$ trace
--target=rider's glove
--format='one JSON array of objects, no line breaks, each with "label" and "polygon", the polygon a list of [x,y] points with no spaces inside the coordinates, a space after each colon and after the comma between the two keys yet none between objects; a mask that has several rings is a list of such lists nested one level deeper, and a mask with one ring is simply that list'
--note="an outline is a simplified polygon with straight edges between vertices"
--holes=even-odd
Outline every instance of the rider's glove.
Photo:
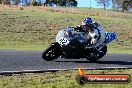
[{"label": "rider's glove", "polygon": [[79,24],[78,26],[76,26],[75,25],[74,30],[78,31],[80,28]]},{"label": "rider's glove", "polygon": [[82,27],[82,26],[79,25],[74,27],[75,31],[84,32],[84,31]]}]

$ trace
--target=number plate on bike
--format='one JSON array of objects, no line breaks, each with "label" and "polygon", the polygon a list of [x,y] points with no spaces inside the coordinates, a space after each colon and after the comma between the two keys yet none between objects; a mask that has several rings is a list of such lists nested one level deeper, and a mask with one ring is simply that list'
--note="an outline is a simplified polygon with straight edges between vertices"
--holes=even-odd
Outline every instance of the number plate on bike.
[{"label": "number plate on bike", "polygon": [[65,45],[69,44],[69,40],[63,37],[61,38],[57,41],[57,42],[62,45]]}]

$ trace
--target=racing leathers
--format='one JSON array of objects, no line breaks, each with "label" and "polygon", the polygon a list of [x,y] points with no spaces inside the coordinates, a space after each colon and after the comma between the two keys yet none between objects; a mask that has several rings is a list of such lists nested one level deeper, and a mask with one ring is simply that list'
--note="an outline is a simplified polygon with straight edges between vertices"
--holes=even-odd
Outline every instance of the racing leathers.
[{"label": "racing leathers", "polygon": [[81,32],[85,32],[87,35],[88,40],[91,46],[94,47],[101,48],[102,45],[103,47],[103,43],[105,40],[105,31],[104,31],[102,26],[95,22],[93,22],[93,28],[91,29],[86,29],[82,26],[84,25],[79,25],[73,28],[76,30]]}]

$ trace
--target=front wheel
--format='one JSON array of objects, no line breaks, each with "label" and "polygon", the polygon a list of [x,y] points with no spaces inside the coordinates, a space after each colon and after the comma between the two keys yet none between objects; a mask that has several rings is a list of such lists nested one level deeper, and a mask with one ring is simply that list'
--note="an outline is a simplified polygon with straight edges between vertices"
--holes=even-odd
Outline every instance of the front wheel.
[{"label": "front wheel", "polygon": [[51,61],[58,58],[60,56],[60,52],[59,48],[57,44],[52,44],[49,46],[50,47],[46,49],[42,54],[42,58],[47,61]]}]

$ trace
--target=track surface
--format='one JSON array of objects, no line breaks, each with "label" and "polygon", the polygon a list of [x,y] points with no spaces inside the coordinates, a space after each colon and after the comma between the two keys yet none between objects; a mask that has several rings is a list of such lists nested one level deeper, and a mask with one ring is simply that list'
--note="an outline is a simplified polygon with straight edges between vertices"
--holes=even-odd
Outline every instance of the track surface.
[{"label": "track surface", "polygon": [[107,54],[102,58],[101,58],[99,62],[95,63],[91,63],[85,59],[74,59],[70,60],[70,59],[59,58],[55,60],[50,62],[44,61],[41,57],[41,55],[42,51],[25,51],[9,50],[0,50],[0,72],[5,71],[15,71],[32,70],[40,70],[57,69],[73,69],[77,68],[81,66],[82,67],[91,69],[104,68],[114,68],[112,67],[121,68],[132,68],[132,54]]}]

